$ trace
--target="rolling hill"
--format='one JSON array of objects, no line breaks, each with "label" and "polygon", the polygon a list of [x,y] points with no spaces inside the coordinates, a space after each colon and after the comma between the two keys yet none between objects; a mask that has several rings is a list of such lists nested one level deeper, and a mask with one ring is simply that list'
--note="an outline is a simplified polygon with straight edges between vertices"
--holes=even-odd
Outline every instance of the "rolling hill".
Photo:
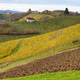
[{"label": "rolling hill", "polygon": [[[27,79],[29,80],[29,78],[32,79],[34,78],[36,80],[37,77],[40,77],[40,79],[44,79],[39,76],[41,76],[45,77],[45,75],[47,75],[45,79],[45,80],[49,79],[53,79],[55,80],[57,79],[65,80],[67,78],[68,80],[71,79],[73,80],[77,78],[77,79],[80,78],[80,77],[75,75],[80,72],[76,71],[69,71],[69,74],[70,72],[73,77],[73,75],[75,76],[74,79],[70,76],[70,73],[67,77],[68,72],[60,72],[60,74],[58,73],[52,73],[53,72],[63,71],[74,70],[80,70],[80,63],[79,59],[80,51],[80,24],[76,24],[79,23],[80,23],[79,19],[80,16],[63,16],[61,17],[48,19],[48,20],[41,21],[37,21],[32,23],[28,23],[24,21],[23,22],[15,21],[8,23],[11,24],[18,24],[17,29],[24,30],[27,28],[30,30],[36,28],[36,30],[39,30],[40,28],[41,35],[33,36],[34,37],[23,38],[25,37],[18,39],[8,41],[4,40],[6,41],[2,43],[0,43],[0,71],[4,71],[2,72],[0,72],[0,77],[1,79],[6,78],[13,78],[9,80],[25,79],[23,80]],[[49,76],[51,75],[50,72],[53,75],[60,75],[59,78],[54,78],[54,76]],[[66,76],[66,78],[63,76],[61,76],[61,74],[65,74]],[[37,74],[41,74],[44,73],[48,73],[46,74],[40,75],[36,75]],[[68,49],[72,49],[74,50],[66,51],[64,50],[70,50]],[[34,75],[36,76],[30,76],[28,75]],[[19,78],[15,78],[13,77],[21,77]],[[25,76],[29,76],[29,77],[23,77]],[[61,53],[57,53],[59,54],[56,53],[59,52]],[[78,49],[73,49],[76,48]],[[60,51],[65,51],[63,52]],[[3,79],[6,80],[8,79]],[[45,34],[42,34],[43,33]],[[33,61],[34,60],[36,61]],[[73,73],[75,74],[72,74]]]},{"label": "rolling hill", "polygon": [[53,18],[53,16],[44,14],[34,13],[32,13],[20,19],[19,21],[25,21],[27,17],[33,17],[36,21],[40,20],[44,20],[48,19]]},{"label": "rolling hill", "polygon": [[57,31],[50,32],[45,34],[40,35],[28,38],[24,38],[16,40],[8,41],[9,42],[0,43],[0,51],[1,49],[0,54],[1,54],[0,57],[0,64],[1,64],[5,63],[19,60],[25,58],[36,55],[43,52],[52,49],[50,48],[55,48],[55,47],[70,43],[78,42],[80,39],[80,27],[79,29],[80,24],[78,24],[76,25],[62,29],[61,29]]}]

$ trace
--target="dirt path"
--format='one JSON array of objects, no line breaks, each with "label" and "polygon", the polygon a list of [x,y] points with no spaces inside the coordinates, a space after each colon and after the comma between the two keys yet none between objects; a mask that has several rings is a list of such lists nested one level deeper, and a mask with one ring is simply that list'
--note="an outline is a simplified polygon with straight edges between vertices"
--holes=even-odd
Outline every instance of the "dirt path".
[{"label": "dirt path", "polygon": [[20,66],[10,69],[4,72],[1,72],[0,75],[0,79],[7,78],[9,78],[22,77],[26,76],[38,74],[46,73],[49,72],[47,73],[58,72],[72,70],[80,70],[80,48],[77,49],[68,51],[52,55],[52,56],[36,60]]}]

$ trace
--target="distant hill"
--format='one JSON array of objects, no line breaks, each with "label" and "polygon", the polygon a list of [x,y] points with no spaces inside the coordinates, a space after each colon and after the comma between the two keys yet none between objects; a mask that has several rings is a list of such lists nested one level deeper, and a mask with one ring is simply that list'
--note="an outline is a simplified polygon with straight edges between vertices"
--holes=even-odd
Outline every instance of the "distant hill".
[{"label": "distant hill", "polygon": [[16,11],[10,10],[0,10],[0,13],[4,14],[8,12],[15,13],[22,13],[20,11]]}]

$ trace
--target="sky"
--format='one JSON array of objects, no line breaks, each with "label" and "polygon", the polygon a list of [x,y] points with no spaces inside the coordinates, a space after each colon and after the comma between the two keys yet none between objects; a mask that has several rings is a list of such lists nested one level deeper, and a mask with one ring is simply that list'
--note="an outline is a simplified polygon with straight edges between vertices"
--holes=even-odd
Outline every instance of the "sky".
[{"label": "sky", "polygon": [[80,14],[80,0],[0,0],[0,10],[14,10],[18,11],[25,12],[29,10],[29,8],[34,11],[38,10],[36,11],[52,10],[50,11],[57,10],[65,10],[66,7],[67,9],[68,7],[69,11],[79,12]]}]

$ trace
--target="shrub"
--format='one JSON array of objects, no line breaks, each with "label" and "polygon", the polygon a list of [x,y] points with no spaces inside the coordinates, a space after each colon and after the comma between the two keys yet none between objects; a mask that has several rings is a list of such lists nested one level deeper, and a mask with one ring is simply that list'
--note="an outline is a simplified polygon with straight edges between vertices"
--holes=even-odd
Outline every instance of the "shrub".
[{"label": "shrub", "polygon": [[3,30],[1,26],[0,29],[0,33],[3,33]]},{"label": "shrub", "polygon": [[24,32],[24,34],[29,34],[30,33],[28,29],[27,28]]},{"label": "shrub", "polygon": [[7,33],[12,33],[12,31],[9,27],[6,32]]},{"label": "shrub", "polygon": [[8,24],[3,24],[2,27],[9,27],[11,26],[7,23]]}]

